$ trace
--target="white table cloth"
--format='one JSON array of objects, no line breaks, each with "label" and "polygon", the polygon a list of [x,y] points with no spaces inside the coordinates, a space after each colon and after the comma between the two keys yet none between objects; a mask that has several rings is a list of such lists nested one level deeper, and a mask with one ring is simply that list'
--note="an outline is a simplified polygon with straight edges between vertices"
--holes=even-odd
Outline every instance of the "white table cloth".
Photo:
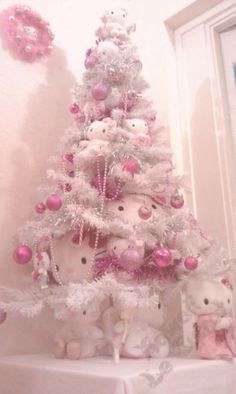
[{"label": "white table cloth", "polygon": [[176,359],[172,358],[164,360],[153,359],[143,360],[121,360],[120,364],[114,364],[112,360],[107,358],[98,358],[74,361],[66,360],[56,360],[50,355],[23,355],[4,357],[0,358],[0,394],[156,394],[236,394],[236,362],[220,360],[215,361]]}]

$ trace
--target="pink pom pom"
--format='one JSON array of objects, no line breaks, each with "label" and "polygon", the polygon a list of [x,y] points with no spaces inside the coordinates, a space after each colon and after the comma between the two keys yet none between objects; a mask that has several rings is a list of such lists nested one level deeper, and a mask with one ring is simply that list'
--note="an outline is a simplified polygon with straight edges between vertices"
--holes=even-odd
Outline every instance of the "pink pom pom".
[{"label": "pink pom pom", "polygon": [[90,54],[85,60],[84,64],[86,69],[92,69],[98,62],[98,58],[95,56]]},{"label": "pink pom pom", "polygon": [[0,309],[0,324],[2,324],[6,319],[7,314],[6,313],[4,310]]},{"label": "pink pom pom", "polygon": [[160,268],[164,268],[170,265],[172,259],[172,255],[170,251],[166,248],[165,247],[161,247],[159,248],[154,250],[152,254],[152,257],[156,265]]},{"label": "pink pom pom", "polygon": [[32,256],[32,252],[31,248],[30,248],[26,245],[22,245],[18,247],[14,250],[13,257],[15,261],[15,262],[22,265],[27,263],[31,260]]},{"label": "pink pom pom", "polygon": [[76,114],[78,113],[80,109],[78,104],[76,103],[72,103],[69,108],[69,109],[72,114]]},{"label": "pink pom pom", "polygon": [[195,270],[198,266],[198,262],[197,258],[192,256],[188,256],[184,261],[184,265],[187,270],[191,271]]},{"label": "pink pom pom", "polygon": [[44,212],[46,208],[45,204],[42,202],[38,203],[37,203],[35,207],[35,211],[40,214],[44,213]]},{"label": "pink pom pom", "polygon": [[137,162],[135,160],[131,159],[127,159],[122,162],[122,170],[125,171],[129,172],[132,176],[133,178],[134,176],[134,174],[138,172],[139,168],[139,166]]},{"label": "pink pom pom", "polygon": [[59,196],[55,195],[52,195],[48,197],[46,201],[46,205],[48,209],[52,211],[56,211],[60,209],[62,204],[61,198]]},{"label": "pink pom pom", "polygon": [[144,262],[144,261],[137,249],[133,248],[130,248],[123,251],[120,256],[119,262],[118,264],[127,271],[130,272],[134,271],[140,268]]},{"label": "pink pom pom", "polygon": [[99,83],[93,87],[92,90],[92,95],[94,99],[98,101],[105,100],[108,94],[108,88],[104,85],[101,83]]}]

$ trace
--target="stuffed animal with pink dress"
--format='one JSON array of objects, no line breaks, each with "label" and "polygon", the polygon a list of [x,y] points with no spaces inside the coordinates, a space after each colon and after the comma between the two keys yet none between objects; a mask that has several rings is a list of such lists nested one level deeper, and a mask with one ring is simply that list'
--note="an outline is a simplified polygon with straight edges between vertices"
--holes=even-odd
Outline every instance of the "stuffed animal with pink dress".
[{"label": "stuffed animal with pink dress", "polygon": [[187,307],[196,317],[196,321],[194,325],[196,349],[199,356],[204,359],[225,358],[232,358],[236,356],[236,349],[234,333],[234,323],[232,315],[232,302],[233,298],[232,286],[227,278],[211,279],[203,279],[199,278],[190,279],[186,286],[185,290]]}]

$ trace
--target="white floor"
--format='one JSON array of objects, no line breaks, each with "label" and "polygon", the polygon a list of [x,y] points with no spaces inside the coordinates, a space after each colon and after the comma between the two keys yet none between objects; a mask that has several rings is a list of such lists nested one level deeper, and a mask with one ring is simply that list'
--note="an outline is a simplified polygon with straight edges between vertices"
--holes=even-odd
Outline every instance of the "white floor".
[{"label": "white floor", "polygon": [[26,355],[12,356],[0,358],[0,394],[156,394],[236,394],[236,361],[215,360],[217,361],[173,359],[159,360],[155,359],[141,360],[122,360],[117,366],[111,359],[99,358],[75,361],[54,359],[52,355],[37,355]]}]

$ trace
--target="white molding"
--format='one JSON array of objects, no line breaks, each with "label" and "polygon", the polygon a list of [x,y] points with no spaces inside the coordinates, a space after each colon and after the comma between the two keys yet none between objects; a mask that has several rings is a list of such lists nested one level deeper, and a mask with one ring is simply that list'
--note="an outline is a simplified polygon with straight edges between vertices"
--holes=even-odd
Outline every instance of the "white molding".
[{"label": "white molding", "polygon": [[[234,160],[233,144],[231,138],[230,126],[228,121],[225,86],[223,69],[219,39],[219,33],[236,23],[236,4],[235,0],[225,0],[193,19],[192,18],[192,12],[189,13],[189,21],[177,29],[172,29],[175,19],[174,15],[165,22],[172,38],[173,49],[175,56],[175,66],[171,66],[168,72],[171,83],[168,89],[171,94],[169,94],[169,105],[170,121],[171,141],[173,149],[177,153],[176,157],[177,161],[177,170],[182,171],[189,167],[192,186],[192,200],[188,201],[196,217],[198,217],[198,202],[196,198],[196,192],[195,181],[193,177],[193,170],[194,164],[191,134],[190,113],[188,91],[186,84],[188,83],[185,66],[185,55],[184,41],[188,34],[195,32],[199,32],[199,36],[204,37],[202,43],[206,48],[206,54],[207,74],[210,84],[209,91],[211,98],[212,113],[214,121],[215,139],[218,160],[215,167],[219,169],[220,185],[219,194],[222,201],[222,211],[224,214],[224,223],[219,223],[219,225],[224,226],[224,230],[228,248],[232,255],[236,255],[236,237],[235,218],[232,197],[236,195],[236,189],[232,175],[232,170],[236,168]],[[188,150],[183,143],[187,139]],[[179,13],[176,17],[176,24],[178,24]],[[171,20],[171,24],[167,22]]]}]

